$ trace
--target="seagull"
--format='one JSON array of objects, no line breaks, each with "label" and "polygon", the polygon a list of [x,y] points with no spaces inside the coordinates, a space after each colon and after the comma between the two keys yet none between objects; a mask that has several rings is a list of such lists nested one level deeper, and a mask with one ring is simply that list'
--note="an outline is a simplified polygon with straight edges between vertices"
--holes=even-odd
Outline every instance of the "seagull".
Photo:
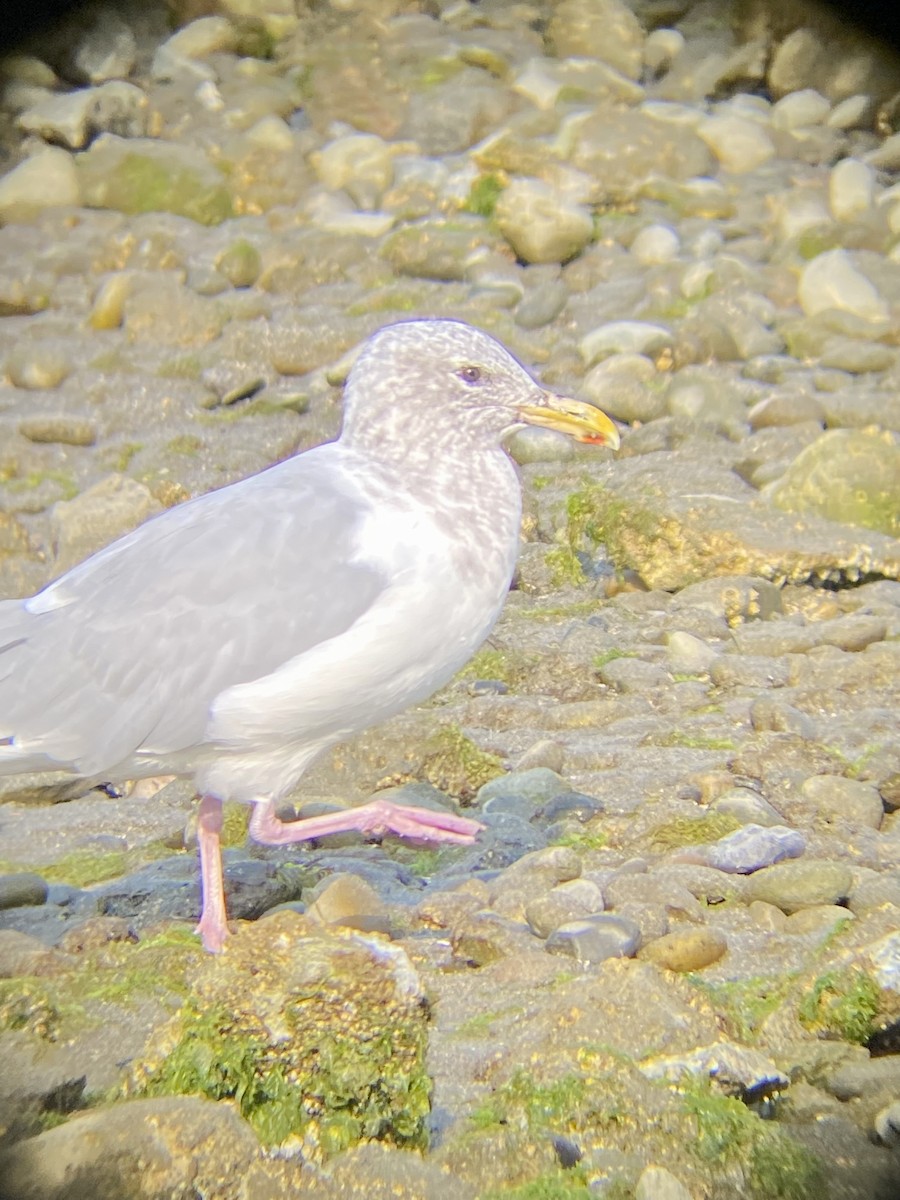
[{"label": "seagull", "polygon": [[250,837],[265,844],[282,845],[350,830],[469,845],[483,825],[462,816],[375,799],[359,807],[288,822],[276,817],[275,806],[323,750],[431,695],[460,669],[492,630],[511,583],[519,543],[521,490],[517,469],[503,447],[504,436],[521,425],[545,426],[583,442],[618,447],[618,429],[596,406],[551,394],[494,338],[459,320],[418,318],[382,327],[365,342],[347,379],[340,436],[267,469],[163,512],[85,560],[29,599],[0,601],[0,774],[56,769],[92,784],[167,774],[193,776],[200,799],[198,827],[202,906],[197,930],[207,951],[220,952],[228,936],[220,839],[223,801],[251,803]]}]

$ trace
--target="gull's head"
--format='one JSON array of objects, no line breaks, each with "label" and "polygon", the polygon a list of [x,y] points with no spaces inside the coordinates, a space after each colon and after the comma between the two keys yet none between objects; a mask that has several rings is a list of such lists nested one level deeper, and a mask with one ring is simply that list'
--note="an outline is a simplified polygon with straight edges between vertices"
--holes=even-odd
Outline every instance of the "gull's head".
[{"label": "gull's head", "polygon": [[563,432],[580,441],[619,447],[619,434],[609,417],[592,405],[554,395],[540,386],[517,360],[493,337],[458,320],[435,319],[404,321],[378,330],[364,345],[349,375],[344,403],[344,430],[348,440],[364,435],[367,444],[380,435],[395,444],[398,434],[411,444],[438,444],[443,437],[476,445],[496,445],[508,431],[530,423]]}]

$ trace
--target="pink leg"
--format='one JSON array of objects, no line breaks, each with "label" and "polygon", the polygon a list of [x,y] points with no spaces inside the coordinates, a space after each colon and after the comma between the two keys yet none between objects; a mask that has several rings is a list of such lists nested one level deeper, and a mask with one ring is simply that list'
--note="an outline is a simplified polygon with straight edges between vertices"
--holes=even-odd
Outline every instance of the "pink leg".
[{"label": "pink leg", "polygon": [[411,806],[400,806],[384,800],[374,800],[360,807],[284,823],[273,814],[271,802],[259,802],[255,805],[249,827],[250,836],[260,843],[273,845],[286,844],[340,832],[355,831],[373,835],[389,833],[424,841],[463,844],[471,844],[484,826],[479,822],[447,813]]},{"label": "pink leg", "polygon": [[204,948],[211,952],[220,952],[228,935],[220,841],[223,818],[221,801],[214,796],[206,795],[201,798],[198,823],[198,838],[200,855],[202,907],[201,917],[196,930],[201,936]]}]

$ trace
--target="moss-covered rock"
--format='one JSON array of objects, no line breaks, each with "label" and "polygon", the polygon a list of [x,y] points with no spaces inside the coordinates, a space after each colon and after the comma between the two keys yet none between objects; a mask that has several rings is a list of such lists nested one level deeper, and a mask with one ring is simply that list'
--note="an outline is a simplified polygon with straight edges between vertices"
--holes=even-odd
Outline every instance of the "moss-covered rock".
[{"label": "moss-covered rock", "polygon": [[203,225],[217,225],[233,215],[232,194],[224,177],[197,148],[146,139],[128,139],[106,136],[94,143],[88,151],[78,157],[77,166],[82,201],[87,207],[115,209],[130,214],[150,212],[171,212],[191,219]]},{"label": "moss-covered rock", "polygon": [[276,1145],[301,1136],[307,1153],[324,1157],[370,1138],[400,1146],[425,1147],[430,1084],[424,1065],[428,1012],[415,972],[403,951],[368,936],[315,929],[295,912],[283,912],[243,928],[220,958],[204,960],[194,980],[192,996],[132,1069],[127,1091],[131,1096],[194,1095],[233,1100],[264,1144]]},{"label": "moss-covered rock", "polygon": [[798,455],[785,474],[772,487],[770,498],[779,508],[792,513],[814,513],[840,523],[863,526],[893,537],[900,537],[900,440],[895,435],[873,431],[839,429],[826,432]]}]

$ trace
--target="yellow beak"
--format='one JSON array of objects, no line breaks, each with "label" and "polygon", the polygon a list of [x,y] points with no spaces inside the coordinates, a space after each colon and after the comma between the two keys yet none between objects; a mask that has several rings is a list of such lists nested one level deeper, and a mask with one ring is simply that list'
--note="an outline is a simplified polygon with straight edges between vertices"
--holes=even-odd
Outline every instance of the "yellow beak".
[{"label": "yellow beak", "polygon": [[544,392],[541,401],[519,407],[518,412],[522,420],[529,424],[549,428],[566,434],[581,442],[605,445],[617,450],[621,442],[618,429],[609,417],[599,409],[590,404]]}]

